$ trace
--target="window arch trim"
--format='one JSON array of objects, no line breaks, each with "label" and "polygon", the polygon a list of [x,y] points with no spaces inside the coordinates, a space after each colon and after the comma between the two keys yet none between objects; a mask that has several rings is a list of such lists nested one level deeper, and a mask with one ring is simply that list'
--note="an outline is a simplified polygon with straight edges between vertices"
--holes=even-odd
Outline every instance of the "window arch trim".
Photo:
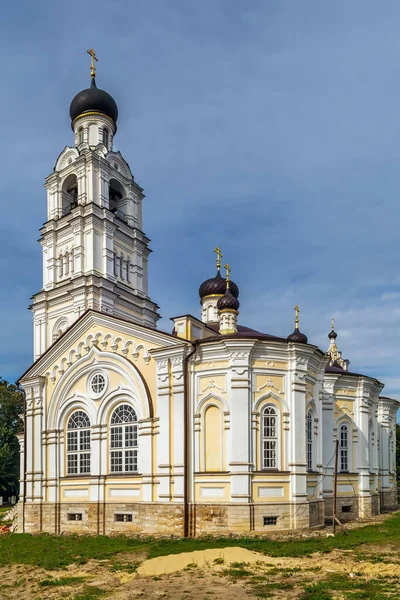
[{"label": "window arch trim", "polygon": [[125,401],[120,401],[113,409],[110,413],[109,421],[110,445],[109,473],[115,474],[138,473],[138,422],[137,413],[132,405]]},{"label": "window arch trim", "polygon": [[69,416],[66,422],[66,469],[67,475],[90,475],[91,465],[91,421],[86,411],[79,407],[75,407]]},{"label": "window arch trim", "polygon": [[347,421],[349,420],[342,420],[337,423],[337,438],[339,442],[339,461],[338,459],[339,467],[339,472],[351,472],[352,456],[352,424]]},{"label": "window arch trim", "polygon": [[307,462],[307,470],[312,472],[314,463],[314,416],[313,412],[311,408],[308,408],[306,415],[306,440]]},{"label": "window arch trim", "polygon": [[276,403],[268,402],[261,406],[260,411],[260,460],[261,470],[265,471],[272,470],[281,470],[281,447],[282,443],[281,420],[281,409]]}]

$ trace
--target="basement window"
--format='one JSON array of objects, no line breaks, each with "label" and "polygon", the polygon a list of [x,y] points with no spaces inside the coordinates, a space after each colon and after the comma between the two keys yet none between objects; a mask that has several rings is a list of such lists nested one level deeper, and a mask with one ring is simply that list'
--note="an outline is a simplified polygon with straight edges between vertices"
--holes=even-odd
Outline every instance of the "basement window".
[{"label": "basement window", "polygon": [[70,521],[82,521],[82,513],[67,513],[67,520]]},{"label": "basement window", "polygon": [[276,516],[264,516],[263,519],[263,524],[264,526],[275,525],[277,524],[277,521],[278,517]]},{"label": "basement window", "polygon": [[114,513],[114,518],[115,522],[132,522],[133,520],[133,515],[130,513]]},{"label": "basement window", "polygon": [[352,512],[352,505],[343,505],[341,510],[342,510],[343,513],[348,513]]}]

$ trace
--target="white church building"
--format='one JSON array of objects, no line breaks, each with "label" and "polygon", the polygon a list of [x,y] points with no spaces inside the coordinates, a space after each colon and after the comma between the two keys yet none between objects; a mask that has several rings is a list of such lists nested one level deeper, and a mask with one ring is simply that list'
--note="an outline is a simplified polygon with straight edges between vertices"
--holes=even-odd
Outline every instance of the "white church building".
[{"label": "white church building", "polygon": [[294,333],[280,338],[245,327],[239,321],[239,288],[230,278],[230,270],[221,276],[221,253],[218,247],[216,275],[200,284],[201,313],[175,317],[173,334],[157,330],[158,307],[148,293],[149,240],[143,232],[142,213],[143,193],[121,153],[112,150],[119,111],[113,97],[96,86],[93,58],[91,86],[75,95],[70,108],[72,136],[46,180],[47,218],[39,237],[43,252],[43,287],[33,297],[34,363],[19,380],[26,393],[25,430],[20,436],[21,474],[18,526],[20,532],[156,533],[194,536],[207,533],[256,533],[321,526],[332,514],[336,439],[339,440],[337,490],[337,513],[341,520],[368,517],[398,503],[395,470],[395,424],[399,401],[380,395],[384,386],[377,379],[352,372],[338,349],[333,324],[327,352],[311,344],[299,329],[297,310]]}]

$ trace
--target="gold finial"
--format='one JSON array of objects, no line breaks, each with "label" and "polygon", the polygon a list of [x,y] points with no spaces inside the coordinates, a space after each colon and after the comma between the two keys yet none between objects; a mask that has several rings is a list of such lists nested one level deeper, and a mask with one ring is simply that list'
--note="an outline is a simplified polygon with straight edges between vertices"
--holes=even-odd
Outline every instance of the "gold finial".
[{"label": "gold finial", "polygon": [[221,252],[221,250],[219,246],[217,246],[214,250],[217,256],[216,261],[216,263],[218,271],[220,270],[221,264],[221,259],[223,256]]},{"label": "gold finial", "polygon": [[91,57],[92,59],[90,68],[91,70],[91,77],[95,79],[95,75],[96,71],[94,60],[98,62],[98,58],[96,56],[95,52],[93,48],[87,50],[87,52]]},{"label": "gold finial", "polygon": [[299,313],[300,311],[298,306],[297,304],[294,308],[295,312],[295,329],[298,329],[299,327]]},{"label": "gold finial", "polygon": [[224,266],[224,267],[226,270],[226,286],[228,290],[229,288],[230,278],[230,274],[231,270],[228,263],[227,262]]},{"label": "gold finial", "polygon": [[332,317],[331,325],[331,329],[334,330],[334,317]]}]

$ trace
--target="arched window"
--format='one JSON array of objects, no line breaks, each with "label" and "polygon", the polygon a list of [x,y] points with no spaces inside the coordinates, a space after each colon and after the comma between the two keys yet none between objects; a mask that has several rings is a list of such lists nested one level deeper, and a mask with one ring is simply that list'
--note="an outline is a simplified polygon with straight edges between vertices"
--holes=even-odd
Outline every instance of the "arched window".
[{"label": "arched window", "polygon": [[311,410],[307,411],[306,424],[306,429],[307,451],[307,468],[310,472],[313,468],[313,419]]},{"label": "arched window", "polygon": [[110,471],[113,473],[136,472],[138,463],[138,432],[137,417],[133,408],[127,404],[122,404],[115,409],[111,417],[110,428]]},{"label": "arched window", "polygon": [[81,410],[77,410],[69,418],[67,426],[67,475],[90,473],[90,451],[91,447],[90,430],[90,422],[89,418],[85,412]]},{"label": "arched window", "polygon": [[103,138],[103,142],[104,146],[108,149],[109,141],[109,132],[107,128],[103,128],[102,136]]},{"label": "arched window", "polygon": [[78,131],[78,144],[79,144],[83,143],[84,139],[84,132],[83,127],[80,127]]},{"label": "arched window", "polygon": [[349,471],[349,430],[347,424],[341,424],[339,432],[340,438],[339,436],[340,459],[340,471],[345,472]]},{"label": "arched window", "polygon": [[278,444],[279,440],[278,437],[278,416],[275,407],[271,406],[267,406],[262,410],[261,425],[261,442],[262,464],[262,468],[265,469],[278,468]]}]

